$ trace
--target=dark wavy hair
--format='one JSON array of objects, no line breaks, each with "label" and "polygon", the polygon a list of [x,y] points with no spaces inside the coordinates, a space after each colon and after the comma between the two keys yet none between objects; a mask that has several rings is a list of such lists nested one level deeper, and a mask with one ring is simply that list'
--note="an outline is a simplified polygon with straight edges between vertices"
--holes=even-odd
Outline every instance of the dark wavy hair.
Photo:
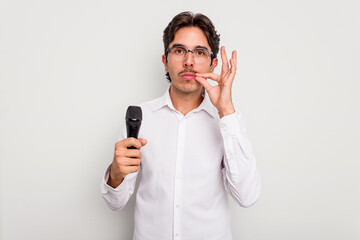
[{"label": "dark wavy hair", "polygon": [[[165,29],[163,33],[164,52],[166,56],[166,62],[168,54],[167,50],[169,47],[169,45],[173,40],[177,31],[181,28],[186,27],[191,27],[191,26],[200,28],[206,36],[209,45],[213,54],[211,57],[211,65],[214,58],[216,58],[219,51],[220,38],[220,34],[217,33],[213,24],[210,19],[206,16],[200,13],[195,14],[189,11],[188,11],[177,14]],[[167,72],[166,77],[170,83],[172,81],[168,72]]]}]

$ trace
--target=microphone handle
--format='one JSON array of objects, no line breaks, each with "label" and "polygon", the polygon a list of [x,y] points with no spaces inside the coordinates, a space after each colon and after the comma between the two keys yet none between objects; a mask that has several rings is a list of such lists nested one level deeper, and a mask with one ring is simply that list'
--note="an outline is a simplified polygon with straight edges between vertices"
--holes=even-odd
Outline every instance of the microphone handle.
[{"label": "microphone handle", "polygon": [[[141,121],[128,121],[126,122],[127,130],[127,134],[128,138],[131,137],[138,138],[138,135],[140,127]],[[136,147],[132,146],[131,146],[126,149],[136,149]]]}]

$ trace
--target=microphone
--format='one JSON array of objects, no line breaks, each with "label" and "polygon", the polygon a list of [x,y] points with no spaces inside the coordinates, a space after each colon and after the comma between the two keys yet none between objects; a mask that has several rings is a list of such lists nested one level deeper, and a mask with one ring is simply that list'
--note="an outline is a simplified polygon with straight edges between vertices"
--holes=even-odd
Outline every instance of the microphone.
[{"label": "microphone", "polygon": [[[138,106],[129,106],[127,110],[125,119],[126,121],[127,136],[128,138],[131,137],[138,138],[138,135],[142,119],[142,109]],[[130,149],[137,149],[133,146],[131,146],[127,148]]]}]

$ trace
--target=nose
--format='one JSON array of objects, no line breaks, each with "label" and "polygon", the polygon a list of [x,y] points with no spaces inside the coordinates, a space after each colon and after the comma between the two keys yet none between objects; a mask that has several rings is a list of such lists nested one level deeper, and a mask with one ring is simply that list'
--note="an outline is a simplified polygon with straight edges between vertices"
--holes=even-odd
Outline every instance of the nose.
[{"label": "nose", "polygon": [[192,52],[188,52],[186,55],[185,59],[184,60],[184,67],[193,67],[194,65],[194,58],[192,54],[193,54]]}]

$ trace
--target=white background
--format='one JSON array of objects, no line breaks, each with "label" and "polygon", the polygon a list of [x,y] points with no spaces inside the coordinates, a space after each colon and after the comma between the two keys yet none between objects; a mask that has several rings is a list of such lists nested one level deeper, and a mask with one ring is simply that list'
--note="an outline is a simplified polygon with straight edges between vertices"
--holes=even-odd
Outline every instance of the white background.
[{"label": "white background", "polygon": [[53,1],[0,0],[0,157],[1,161],[0,240],[22,240],[75,239],[98,240],[132,239],[134,197],[120,213],[109,210],[100,195],[100,182],[105,169],[112,159],[114,146],[128,105],[140,103],[162,95],[168,85],[161,61],[163,50],[162,36],[163,30],[174,15],[185,10],[204,13],[212,19],[228,52],[233,49],[238,49],[238,71],[233,88],[233,101],[246,117],[250,136],[262,177],[262,194],[257,204],[247,210],[236,206],[230,198],[234,239],[249,240],[360,239],[360,157],[359,98],[360,34],[359,1],[284,0],[228,1],[102,1],[71,0]]}]

